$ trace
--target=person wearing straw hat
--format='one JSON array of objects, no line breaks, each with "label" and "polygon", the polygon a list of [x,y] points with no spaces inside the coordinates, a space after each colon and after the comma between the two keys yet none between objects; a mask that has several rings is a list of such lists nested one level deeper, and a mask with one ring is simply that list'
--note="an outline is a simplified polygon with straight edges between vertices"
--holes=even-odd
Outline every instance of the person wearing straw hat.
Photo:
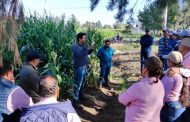
[{"label": "person wearing straw hat", "polygon": [[[183,79],[181,75],[180,74],[176,74],[172,76],[171,77],[166,74],[161,80],[164,86],[165,92],[164,101],[164,105],[161,111],[161,121],[166,122],[175,122],[179,120],[180,119],[180,115],[185,111],[185,106],[189,103],[187,98],[183,96],[189,95],[188,94],[188,83],[186,78]],[[181,53],[177,51],[172,51],[167,57],[167,59],[168,67],[172,68],[173,67],[182,67],[183,57]]]}]

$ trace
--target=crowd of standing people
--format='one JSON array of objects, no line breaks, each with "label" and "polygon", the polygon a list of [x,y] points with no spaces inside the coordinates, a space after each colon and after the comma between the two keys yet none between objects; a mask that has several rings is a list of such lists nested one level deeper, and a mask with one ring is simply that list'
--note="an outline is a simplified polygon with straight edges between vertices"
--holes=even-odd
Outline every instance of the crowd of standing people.
[{"label": "crowd of standing people", "polygon": [[[119,94],[118,99],[120,103],[126,106],[125,115],[125,122],[190,122],[190,114],[189,87],[190,83],[189,79],[190,75],[190,30],[176,31],[163,30],[163,37],[158,42],[158,52],[157,56],[152,56],[152,46],[156,40],[151,35],[150,30],[146,29],[145,34],[140,39],[141,50],[140,51],[141,74],[142,76],[139,82],[135,83],[129,88],[120,94]],[[14,121],[27,122],[31,121],[42,122],[40,121],[48,122],[52,122],[56,121],[61,122],[79,122],[81,121],[75,109],[82,109],[80,102],[89,99],[84,92],[84,88],[86,80],[88,65],[88,57],[94,50],[94,42],[89,47],[86,42],[86,34],[81,32],[76,35],[76,42],[72,47],[73,58],[74,64],[73,64],[75,84],[73,90],[73,101],[67,100],[60,102],[57,100],[59,95],[59,87],[57,79],[53,76],[49,75],[43,76],[38,72],[38,66],[40,62],[40,54],[35,50],[30,50],[26,56],[26,60],[19,74],[19,81],[17,86],[15,83],[15,79],[13,73],[13,65],[8,61],[3,60],[3,64],[0,68],[0,121],[10,122]],[[99,80],[97,83],[99,88],[104,87],[109,88],[109,77],[112,65],[112,59],[114,55],[114,49],[109,45],[111,44],[109,39],[104,39],[104,45],[98,49],[97,56],[100,62],[100,73]]]},{"label": "crowd of standing people", "polygon": [[190,91],[190,83],[189,79],[190,75],[190,30],[186,30],[176,31],[177,32],[167,30],[163,30],[163,36],[158,42],[158,52],[157,56],[150,56],[153,43],[154,40],[150,33],[146,28],[145,35],[141,37],[140,41],[141,49],[140,54],[141,52],[141,71],[142,79],[138,82],[134,84],[129,88],[119,95],[119,102],[126,106],[125,117],[125,122],[136,122],[134,121],[141,122],[190,122],[190,99],[189,95]]}]

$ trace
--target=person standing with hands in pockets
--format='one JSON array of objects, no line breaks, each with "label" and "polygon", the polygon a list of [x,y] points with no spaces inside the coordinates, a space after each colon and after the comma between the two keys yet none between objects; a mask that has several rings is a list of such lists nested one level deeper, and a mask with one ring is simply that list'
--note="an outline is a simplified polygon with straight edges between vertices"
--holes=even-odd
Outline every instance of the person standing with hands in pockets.
[{"label": "person standing with hands in pockets", "polygon": [[83,90],[86,78],[87,69],[88,61],[88,55],[92,53],[94,49],[94,44],[90,44],[92,45],[88,47],[86,43],[86,34],[81,32],[77,34],[76,38],[77,42],[72,46],[72,51],[74,59],[74,77],[76,85],[75,85],[73,93],[73,98],[74,98],[73,102],[73,106],[77,108],[81,109],[81,107],[79,103],[79,100],[88,100],[88,99],[84,94]]},{"label": "person standing with hands in pockets", "polygon": [[98,86],[101,87],[102,87],[102,85],[105,87],[109,87],[108,83],[109,81],[108,77],[110,73],[110,71],[112,64],[112,58],[114,54],[114,49],[110,47],[110,40],[108,39],[105,40],[105,45],[98,50],[97,57],[99,58],[100,62],[100,76],[99,81],[100,79]]}]

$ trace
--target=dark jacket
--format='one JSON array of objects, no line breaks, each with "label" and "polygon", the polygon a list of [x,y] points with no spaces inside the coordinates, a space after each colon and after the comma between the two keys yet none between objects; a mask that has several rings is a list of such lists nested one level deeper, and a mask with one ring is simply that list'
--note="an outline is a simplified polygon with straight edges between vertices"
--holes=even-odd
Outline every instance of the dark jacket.
[{"label": "dark jacket", "polygon": [[70,113],[76,113],[73,107],[72,106],[70,101],[65,101],[67,102],[63,102],[51,104],[38,105],[26,108],[23,109],[23,111],[20,122],[67,122],[67,114]]},{"label": "dark jacket", "polygon": [[74,59],[74,67],[76,68],[84,66],[88,64],[88,54],[92,53],[93,50],[88,50],[88,48],[86,44],[82,45],[80,45],[77,43],[73,45],[72,48],[73,55]]},{"label": "dark jacket", "polygon": [[40,83],[41,77],[39,73],[33,66],[29,64],[25,64],[21,70],[19,74],[20,74],[20,80],[19,84],[25,91],[28,95],[28,96],[32,97],[33,102],[36,103],[40,101],[39,90]]},{"label": "dark jacket", "polygon": [[10,81],[7,80],[3,78],[0,78],[0,122],[2,122],[4,117],[2,117],[10,114],[13,113],[9,111],[7,107],[7,100],[9,95],[12,91],[18,87],[19,86],[17,86]]},{"label": "dark jacket", "polygon": [[111,67],[112,63],[112,59],[114,52],[113,48],[109,47],[106,47],[105,46],[101,47],[98,51],[97,56],[100,60],[100,66],[103,67]]},{"label": "dark jacket", "polygon": [[151,52],[151,46],[153,45],[154,39],[152,36],[148,35],[143,35],[140,40],[141,49],[141,53],[150,52]]}]

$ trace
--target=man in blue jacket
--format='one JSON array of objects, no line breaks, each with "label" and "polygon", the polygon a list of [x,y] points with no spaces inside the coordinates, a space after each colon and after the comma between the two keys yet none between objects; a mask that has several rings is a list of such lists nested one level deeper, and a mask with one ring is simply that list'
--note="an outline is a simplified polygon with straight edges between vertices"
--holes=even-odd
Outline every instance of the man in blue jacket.
[{"label": "man in blue jacket", "polygon": [[150,35],[150,32],[147,28],[145,31],[145,35],[142,36],[140,40],[141,50],[141,71],[142,73],[142,68],[146,59],[149,57],[150,57],[153,43],[154,42],[154,38]]},{"label": "man in blue jacket", "polygon": [[20,113],[19,110],[22,107],[28,107],[32,102],[31,98],[26,94],[22,88],[17,85],[15,85],[15,82],[13,72],[13,66],[10,62],[6,61],[3,61],[3,65],[1,66],[0,67],[0,122],[5,121],[5,122],[9,122],[14,120],[14,122],[17,122],[19,118]]},{"label": "man in blue jacket", "polygon": [[110,73],[110,71],[112,64],[112,58],[114,54],[114,49],[110,47],[110,40],[108,39],[106,40],[105,41],[105,45],[98,50],[97,57],[99,58],[100,62],[100,69],[101,67],[100,74],[100,80],[99,87],[102,87],[102,85],[105,87],[109,87],[108,83],[109,81],[108,77]]},{"label": "man in blue jacket", "polygon": [[73,103],[74,107],[81,108],[80,104],[79,103],[79,99],[87,100],[87,99],[84,95],[84,94],[83,90],[86,78],[87,69],[88,61],[88,54],[91,54],[94,48],[94,47],[93,43],[92,45],[88,47],[86,44],[86,34],[84,33],[78,33],[76,39],[77,37],[77,42],[72,46],[72,50],[74,59],[74,77],[76,85],[75,84],[73,95],[74,100]]}]

